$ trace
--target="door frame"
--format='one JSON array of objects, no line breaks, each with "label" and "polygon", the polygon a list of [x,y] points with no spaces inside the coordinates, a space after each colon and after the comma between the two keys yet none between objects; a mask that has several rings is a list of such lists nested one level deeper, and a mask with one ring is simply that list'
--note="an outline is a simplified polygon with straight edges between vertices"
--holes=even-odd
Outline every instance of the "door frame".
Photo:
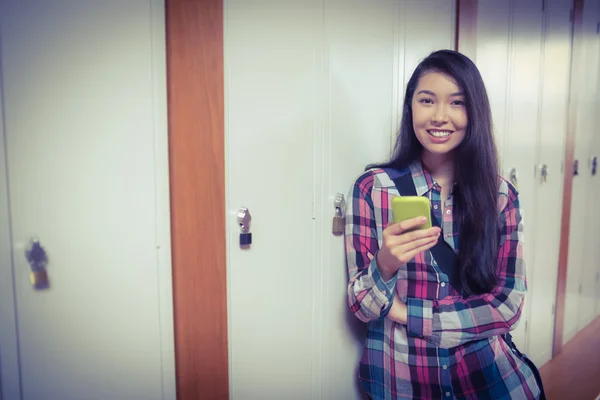
[{"label": "door frame", "polygon": [[177,398],[182,399],[229,399],[227,294],[226,267],[225,151],[223,13],[223,0],[166,0],[168,122],[171,200],[171,232],[176,369],[177,375]]}]

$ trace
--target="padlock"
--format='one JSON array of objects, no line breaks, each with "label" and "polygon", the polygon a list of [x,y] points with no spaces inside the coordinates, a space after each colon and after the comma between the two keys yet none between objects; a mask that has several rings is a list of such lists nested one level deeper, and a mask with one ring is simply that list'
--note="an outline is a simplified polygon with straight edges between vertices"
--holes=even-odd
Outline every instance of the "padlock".
[{"label": "padlock", "polygon": [[44,249],[37,238],[32,238],[25,252],[25,255],[30,266],[30,281],[32,286],[37,290],[49,288],[49,280],[47,270],[48,258]]},{"label": "padlock", "polygon": [[250,233],[241,233],[240,236],[240,246],[248,246],[252,244],[252,234]]},{"label": "padlock", "polygon": [[332,227],[332,233],[337,236],[344,234],[345,228],[345,219],[344,215],[345,211],[345,201],[343,193],[337,193],[334,203],[335,214],[333,218]]},{"label": "padlock", "polygon": [[341,235],[344,233],[345,227],[345,218],[342,216],[337,215],[333,217],[332,232],[335,235]]},{"label": "padlock", "polygon": [[49,281],[47,271],[44,269],[34,271],[30,272],[30,277],[31,285],[36,289],[44,289],[49,287]]},{"label": "padlock", "polygon": [[247,208],[241,207],[238,213],[238,223],[240,227],[241,231],[240,236],[240,247],[245,248],[243,249],[248,249],[252,243],[252,235],[250,231],[250,227],[251,217],[249,210]]}]

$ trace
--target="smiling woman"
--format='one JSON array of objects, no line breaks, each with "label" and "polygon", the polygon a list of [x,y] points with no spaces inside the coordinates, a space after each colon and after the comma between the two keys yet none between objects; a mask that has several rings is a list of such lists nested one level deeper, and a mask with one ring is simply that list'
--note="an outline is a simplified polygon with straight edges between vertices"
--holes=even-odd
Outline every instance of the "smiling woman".
[{"label": "smiling woman", "polygon": [[[365,390],[372,399],[407,398],[431,399],[504,398],[543,399],[543,392],[534,367],[530,367],[505,337],[519,320],[526,291],[525,268],[523,257],[522,214],[516,189],[498,175],[498,160],[492,132],[490,107],[483,81],[475,65],[466,56],[454,51],[444,50],[433,53],[419,64],[408,83],[404,102],[403,117],[394,155],[389,163],[369,167],[354,183],[346,217],[346,251],[349,276],[348,303],[355,316],[368,324],[368,338],[360,365],[360,377]],[[432,221],[441,221],[440,226],[413,231],[422,222],[417,218],[393,224],[389,207],[394,197],[409,194],[408,185],[417,196],[427,197],[431,204]],[[435,247],[449,249],[450,255],[442,258]],[[452,259],[456,259],[456,275],[447,268]]]}]

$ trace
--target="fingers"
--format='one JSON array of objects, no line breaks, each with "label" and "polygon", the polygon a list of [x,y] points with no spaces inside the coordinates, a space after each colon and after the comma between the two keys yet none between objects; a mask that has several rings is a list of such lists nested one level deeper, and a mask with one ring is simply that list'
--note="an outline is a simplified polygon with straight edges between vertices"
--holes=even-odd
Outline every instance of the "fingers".
[{"label": "fingers", "polygon": [[441,233],[441,228],[437,227],[431,227],[433,228],[417,230],[398,234],[393,234],[389,232],[391,231],[386,232],[387,228],[383,233],[384,240],[391,245],[399,245],[408,243],[417,240],[425,238],[436,237]]},{"label": "fingers", "polygon": [[427,217],[418,217],[410,219],[395,224],[389,225],[386,229],[390,235],[397,235],[419,226],[427,221]]},{"label": "fingers", "polygon": [[430,239],[424,243],[421,244],[411,250],[402,250],[398,249],[400,254],[399,253],[398,260],[403,264],[407,263],[421,253],[428,250],[434,246],[437,242],[437,238],[433,239]]}]

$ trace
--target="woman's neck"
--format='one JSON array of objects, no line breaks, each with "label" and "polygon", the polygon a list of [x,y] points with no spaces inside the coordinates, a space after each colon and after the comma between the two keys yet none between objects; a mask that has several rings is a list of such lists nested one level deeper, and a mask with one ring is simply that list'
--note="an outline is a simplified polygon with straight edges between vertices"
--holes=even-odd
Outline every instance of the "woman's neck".
[{"label": "woman's neck", "polygon": [[420,158],[425,169],[432,175],[433,179],[443,187],[451,186],[454,182],[454,166],[455,166],[453,154],[439,155],[430,153],[424,150]]}]

